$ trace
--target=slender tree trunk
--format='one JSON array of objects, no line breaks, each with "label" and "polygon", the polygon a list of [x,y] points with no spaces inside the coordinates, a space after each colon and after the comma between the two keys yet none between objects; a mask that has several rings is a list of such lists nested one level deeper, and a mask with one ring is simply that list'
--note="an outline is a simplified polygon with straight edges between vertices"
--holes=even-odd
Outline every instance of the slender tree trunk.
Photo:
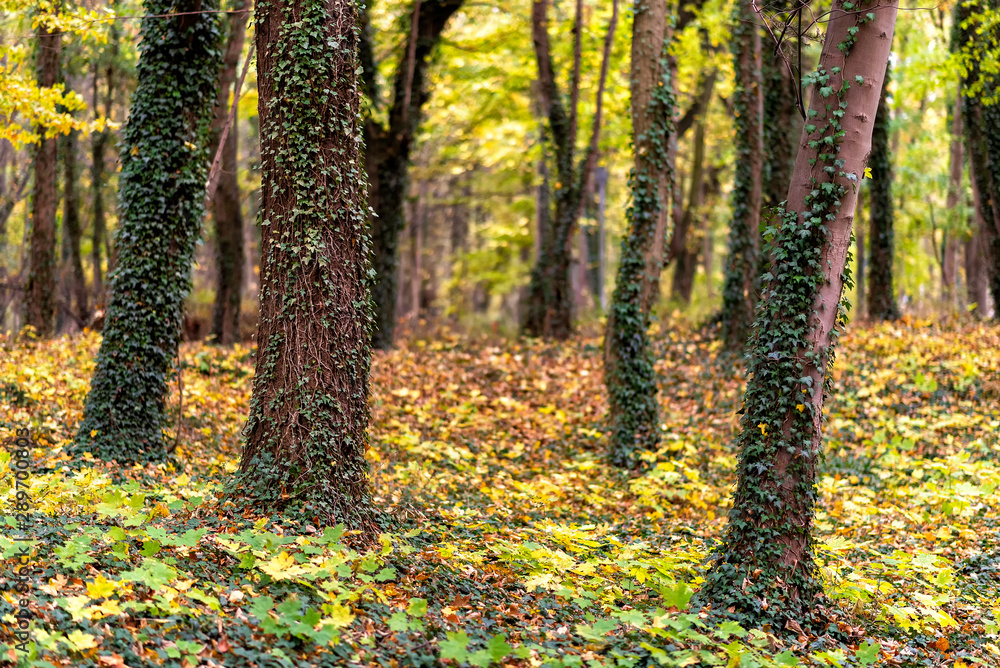
[{"label": "slender tree trunk", "polygon": [[353,0],[279,0],[257,4],[255,17],[262,163],[262,249],[259,349],[244,451],[231,491],[250,506],[264,511],[297,509],[327,525],[342,522],[369,535],[377,529],[377,514],[371,499],[365,453],[368,445],[370,336],[373,321],[369,285],[371,239],[368,232],[365,174],[362,170],[357,5]]},{"label": "slender tree trunk", "polygon": [[[245,255],[243,223],[238,175],[237,151],[239,122],[236,117],[224,142],[217,188],[212,203],[212,208],[216,231],[216,290],[213,314],[212,339],[220,345],[231,345],[239,339],[239,330]],[[229,28],[227,44],[219,74],[215,114],[210,137],[210,155],[214,156],[230,111],[229,99],[236,79],[236,71],[243,50],[250,0],[236,0],[229,15]]]},{"label": "slender tree trunk", "polygon": [[732,215],[721,318],[723,340],[730,351],[744,351],[753,319],[757,296],[755,288],[758,274],[759,226],[763,192],[763,88],[761,78],[761,43],[756,14],[750,1],[741,0],[735,14],[733,37],[733,54],[737,88],[735,93],[737,161],[732,197]]},{"label": "slender tree trunk", "polygon": [[[370,185],[369,204],[376,214],[371,223],[374,246],[373,267],[376,276],[372,291],[375,308],[375,329],[372,344],[378,349],[389,349],[393,343],[397,312],[399,236],[405,226],[404,203],[409,187],[409,170],[411,147],[422,118],[422,109],[431,96],[426,86],[427,71],[432,55],[451,16],[462,7],[463,0],[426,0],[415,5],[411,15],[411,29],[395,74],[392,105],[388,111],[388,126],[380,126],[370,117],[365,124],[366,168]],[[363,83],[371,98],[377,103],[378,92],[375,86],[373,52],[367,34],[362,32],[361,61],[365,79]]]},{"label": "slender tree trunk", "polygon": [[[57,192],[57,170],[58,142],[55,136],[47,137],[48,129],[40,126],[37,130],[41,138],[34,155],[34,172],[35,176],[32,206],[32,216],[29,246],[29,271],[25,294],[25,324],[34,327],[38,335],[44,338],[52,335],[57,302],[56,289],[56,273],[55,222],[58,199]],[[36,63],[38,86],[46,88],[54,86],[59,79],[61,44],[61,31],[43,23],[38,26],[38,39]]]},{"label": "slender tree trunk", "polygon": [[957,230],[962,227],[962,211],[960,207],[962,190],[962,175],[964,163],[963,131],[961,105],[962,96],[959,89],[952,111],[949,175],[949,188],[946,202],[950,223],[944,230],[942,241],[943,264],[942,273],[942,299],[951,310],[957,306],[957,293],[956,289],[959,246]]},{"label": "slender tree trunk", "polygon": [[[596,163],[603,105],[603,95],[617,20],[618,2],[613,0],[612,15],[605,38],[600,76],[596,96],[596,107],[589,145],[580,170],[575,165],[575,130],[577,110],[572,104],[569,113],[564,109],[555,79],[548,34],[548,0],[534,0],[532,13],[533,41],[539,72],[539,87],[543,108],[548,111],[549,128],[555,149],[557,182],[555,190],[555,213],[542,241],[540,254],[531,274],[521,326],[526,335],[565,339],[572,333],[572,295],[569,275],[571,252],[570,245],[581,210],[583,190]],[[574,39],[581,39],[578,30]]]},{"label": "slender tree trunk", "polygon": [[[105,187],[106,149],[112,136],[110,128],[92,136],[91,145],[91,184],[93,217],[92,226],[92,246],[93,286],[95,307],[104,310],[106,303],[106,292],[102,264],[101,247],[105,248],[109,272],[112,264],[112,251],[108,237],[104,191]],[[106,70],[107,92],[104,101],[104,113],[107,118],[112,118],[119,51],[119,31],[117,22],[112,22],[109,31],[109,59]],[[96,119],[98,112],[100,68],[95,67],[92,108]],[[117,9],[118,0],[112,0],[110,4],[113,12]]]},{"label": "slender tree trunk", "polygon": [[119,179],[120,217],[116,243],[117,261],[110,280],[110,297],[98,359],[76,440],[75,451],[90,451],[101,459],[134,462],[163,460],[168,453],[165,441],[167,380],[177,357],[184,303],[190,289],[191,266],[203,216],[208,161],[207,146],[220,63],[218,6],[214,0],[146,0],[137,72],[138,80],[122,142],[122,167]]},{"label": "slender tree trunk", "polygon": [[822,450],[822,410],[839,320],[842,324],[842,292],[858,186],[871,145],[872,129],[892,42],[897,4],[886,2],[845,11],[842,0],[834,0],[810,106],[812,117],[804,128],[788,194],[787,212],[777,221],[770,272],[757,313],[749,349],[749,370],[738,444],[740,448],[737,489],[722,542],[718,546],[695,607],[709,603],[714,613],[737,615],[743,623],[769,623],[781,629],[789,619],[819,634],[829,622],[821,607],[823,591],[813,553],[812,523],[816,499],[816,463]]},{"label": "slender tree trunk", "polygon": [[661,267],[654,266],[648,275],[647,259],[652,255],[658,221],[670,207],[672,177],[670,171],[669,148],[673,131],[674,101],[667,55],[671,34],[666,26],[667,0],[637,0],[634,13],[631,68],[631,105],[634,142],[634,165],[630,179],[633,203],[628,212],[629,228],[622,240],[621,258],[606,327],[604,344],[605,380],[609,398],[610,460],[614,465],[631,469],[640,465],[639,455],[645,450],[654,449],[659,441],[659,424],[656,380],[648,335],[649,310],[643,299],[652,274],[659,278]]},{"label": "slender tree trunk", "polygon": [[866,250],[864,226],[865,219],[864,215],[865,211],[864,200],[865,187],[858,185],[858,199],[855,230],[857,254],[857,275],[854,280],[857,287],[858,302],[855,307],[859,319],[864,317],[867,302],[866,297]]},{"label": "slender tree trunk", "polygon": [[690,243],[688,239],[693,222],[700,213],[702,202],[705,144],[705,127],[703,121],[697,121],[695,128],[691,181],[689,188],[688,203],[684,211],[680,222],[675,228],[671,243],[670,256],[674,263],[674,272],[671,292],[671,296],[686,304],[690,302],[693,285],[694,272],[697,265],[698,256],[697,241]]},{"label": "slender tree trunk", "polygon": [[428,185],[426,181],[421,181],[418,186],[418,196],[411,225],[411,232],[412,272],[410,284],[410,316],[415,320],[419,318],[421,307],[421,299],[423,280],[423,270],[422,263],[428,190]]},{"label": "slender tree trunk", "polygon": [[68,264],[69,292],[73,301],[74,312],[80,326],[86,326],[90,321],[90,312],[86,281],[81,256],[81,240],[82,234],[79,211],[79,197],[77,187],[78,170],[77,165],[78,151],[77,132],[73,131],[64,138],[63,167],[64,179],[63,202],[63,215],[64,247],[68,247],[69,255],[63,260]]},{"label": "slender tree trunk", "polygon": [[873,130],[871,155],[869,160],[872,176],[870,183],[871,205],[869,245],[870,249],[868,298],[868,317],[875,321],[891,321],[899,318],[900,312],[894,296],[893,284],[894,236],[894,215],[892,195],[893,172],[889,147],[889,130],[891,119],[886,97],[890,75],[887,69]]}]

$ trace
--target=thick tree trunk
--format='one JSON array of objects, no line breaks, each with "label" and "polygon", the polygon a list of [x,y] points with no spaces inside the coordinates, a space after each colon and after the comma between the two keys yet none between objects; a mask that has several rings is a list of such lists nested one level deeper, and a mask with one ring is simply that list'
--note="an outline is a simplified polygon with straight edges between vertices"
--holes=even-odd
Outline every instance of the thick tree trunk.
[{"label": "thick tree trunk", "polygon": [[892,195],[893,172],[889,147],[889,129],[891,119],[886,97],[890,75],[887,69],[873,130],[871,155],[869,160],[872,176],[870,183],[870,209],[868,311],[869,318],[875,321],[891,321],[899,318],[900,314],[894,295],[893,285],[894,235],[894,213]]},{"label": "thick tree trunk", "polygon": [[[243,223],[238,175],[237,153],[239,117],[235,118],[224,143],[217,188],[212,203],[213,216],[215,223],[216,292],[213,313],[212,338],[218,344],[230,346],[240,338],[239,330],[245,255]],[[230,111],[229,99],[236,79],[236,71],[244,44],[247,20],[249,15],[249,0],[236,0],[229,15],[229,31],[227,44],[219,74],[215,116],[211,130],[209,155],[214,156]]]},{"label": "thick tree trunk", "polygon": [[246,441],[238,473],[230,489],[247,505],[265,513],[288,508],[328,525],[341,522],[370,536],[377,528],[377,514],[371,499],[365,453],[368,444],[370,336],[373,321],[369,285],[371,243],[366,202],[366,181],[361,158],[360,85],[358,78],[357,4],[352,0],[281,0],[256,6],[256,37],[262,167],[262,245],[260,321],[257,338],[259,348],[249,417],[244,433]]},{"label": "thick tree trunk", "polygon": [[[405,226],[403,206],[408,191],[410,155],[415,135],[422,118],[422,110],[431,95],[426,88],[427,70],[433,52],[449,19],[462,6],[463,0],[423,0],[414,6],[410,21],[416,20],[415,29],[411,29],[395,77],[392,105],[388,113],[388,127],[382,127],[369,117],[365,127],[365,164],[370,185],[368,202],[376,214],[371,223],[374,247],[373,266],[375,277],[372,293],[375,309],[375,329],[373,333],[373,345],[381,350],[392,347],[397,315],[399,236]],[[377,104],[377,91],[367,72],[374,72],[374,63],[369,61],[373,52],[365,36],[362,32],[362,63],[366,78],[364,85]]]},{"label": "thick tree trunk", "polygon": [[88,451],[105,460],[132,462],[163,460],[168,454],[165,442],[167,379],[177,357],[184,303],[190,289],[191,266],[203,214],[208,161],[207,144],[221,56],[219,49],[218,6],[214,0],[146,0],[137,70],[138,81],[122,142],[122,166],[119,181],[120,220],[116,238],[117,261],[110,278],[110,299],[103,331],[104,335],[76,439],[75,451]]},{"label": "thick tree trunk", "polygon": [[[532,271],[526,295],[521,328],[526,335],[560,339],[566,339],[572,332],[572,293],[569,274],[571,255],[570,245],[581,210],[583,189],[596,162],[604,92],[618,10],[617,0],[613,0],[611,18],[605,38],[600,76],[596,94],[596,108],[589,146],[580,169],[575,166],[575,141],[576,107],[571,105],[569,113],[564,109],[556,81],[549,42],[547,12],[549,0],[534,0],[532,13],[533,41],[539,72],[539,90],[543,108],[547,114],[555,151],[557,181],[555,191],[555,211],[542,242],[538,259]],[[578,30],[574,39],[581,39]]]},{"label": "thick tree trunk", "polygon": [[[36,130],[41,137],[34,156],[34,187],[31,213],[32,217],[29,247],[29,271],[25,294],[25,324],[34,327],[40,338],[52,335],[57,302],[56,289],[56,251],[55,242],[56,212],[58,200],[57,189],[57,174],[58,140],[53,136],[47,137],[48,128],[40,127]],[[56,84],[59,78],[61,46],[61,31],[43,23],[38,26],[37,67],[37,82],[40,87],[50,88]]]},{"label": "thick tree trunk", "polygon": [[81,240],[82,234],[79,211],[79,197],[77,187],[77,154],[78,148],[77,133],[74,131],[65,137],[63,159],[64,186],[63,195],[63,221],[64,245],[69,251],[68,257],[64,257],[64,265],[68,264],[67,278],[69,283],[68,293],[72,297],[74,313],[81,328],[90,322],[90,312],[86,281],[81,256]]},{"label": "thick tree trunk", "polygon": [[735,92],[737,162],[732,197],[732,210],[721,317],[723,341],[730,351],[742,351],[746,346],[757,300],[756,287],[758,274],[759,226],[763,194],[763,88],[761,78],[761,41],[756,22],[757,16],[750,1],[741,0],[735,15],[733,42],[734,65],[737,88]]},{"label": "thick tree trunk", "polygon": [[[987,79],[980,81],[980,63],[974,59],[962,81],[962,115],[965,140],[965,149],[969,157],[969,168],[978,215],[979,229],[979,249],[985,262],[985,273],[994,304],[1000,309],[1000,111],[995,104],[987,104],[982,100],[993,93],[993,84]],[[980,24],[969,21],[976,6],[960,2],[956,7],[953,37],[953,49],[972,44],[983,38],[979,36]],[[985,315],[985,304],[980,303],[978,314]],[[985,89],[979,93],[973,92],[978,85]]]},{"label": "thick tree trunk", "polygon": [[654,449],[660,439],[656,380],[648,335],[649,313],[643,298],[652,274],[659,278],[662,267],[654,266],[649,273],[647,259],[653,255],[657,224],[670,208],[672,176],[670,172],[669,148],[673,131],[674,101],[667,58],[670,33],[666,26],[667,0],[638,0],[634,11],[631,69],[631,103],[634,143],[634,165],[630,181],[633,202],[629,212],[629,228],[622,240],[621,258],[605,332],[605,383],[608,391],[610,439],[609,459],[614,465],[631,469],[639,465],[641,451]]},{"label": "thick tree trunk", "polygon": [[897,5],[886,1],[846,12],[842,0],[834,0],[810,106],[812,117],[804,129],[788,194],[787,214],[777,221],[770,272],[757,314],[750,346],[750,363],[741,424],[737,487],[724,538],[714,552],[713,561],[696,604],[710,604],[715,613],[737,615],[743,623],[769,623],[781,629],[789,618],[819,634],[828,622],[822,608],[822,587],[813,553],[812,523],[816,499],[816,464],[822,449],[822,409],[841,307],[844,276],[859,183],[871,145],[872,130],[892,41]]}]

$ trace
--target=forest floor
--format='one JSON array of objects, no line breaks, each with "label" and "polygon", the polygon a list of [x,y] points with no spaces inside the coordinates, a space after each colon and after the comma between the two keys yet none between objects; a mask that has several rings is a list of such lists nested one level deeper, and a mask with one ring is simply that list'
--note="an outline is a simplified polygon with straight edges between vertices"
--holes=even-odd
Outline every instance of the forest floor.
[{"label": "forest floor", "polygon": [[[19,599],[8,590],[0,598],[0,660],[39,666],[408,666],[412,665],[603,666],[1000,666],[1000,330],[977,325],[939,329],[920,322],[873,328],[851,326],[840,346],[828,410],[815,530],[819,560],[839,633],[811,638],[788,629],[744,629],[732,622],[711,626],[687,607],[702,578],[706,558],[724,526],[737,461],[733,445],[743,384],[741,367],[691,330],[657,336],[664,442],[645,473],[631,479],[603,464],[601,340],[580,338],[565,344],[477,342],[457,337],[411,342],[373,361],[371,458],[377,498],[400,528],[360,554],[338,528],[294,525],[278,517],[223,521],[218,492],[238,465],[238,435],[248,409],[253,367],[250,349],[184,344],[182,351],[183,420],[179,423],[177,463],[124,470],[91,461],[74,471],[62,451],[79,419],[99,339],[97,335],[0,348],[0,440],[10,441],[17,428],[30,427],[34,441],[29,479],[36,540],[26,558],[38,574],[26,595],[36,646],[28,659],[15,652],[10,634]],[[0,454],[0,509],[5,516],[0,583],[7,589],[19,552],[10,454]],[[177,413],[176,380],[170,406]]]}]

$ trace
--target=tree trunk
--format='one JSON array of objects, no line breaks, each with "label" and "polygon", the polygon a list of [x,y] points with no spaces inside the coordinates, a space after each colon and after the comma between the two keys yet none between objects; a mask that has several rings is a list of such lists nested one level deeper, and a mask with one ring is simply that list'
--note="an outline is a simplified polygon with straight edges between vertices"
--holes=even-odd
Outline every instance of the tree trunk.
[{"label": "tree trunk", "polygon": [[73,131],[64,138],[63,167],[64,174],[63,211],[63,221],[64,245],[69,251],[68,257],[64,257],[64,264],[68,264],[69,293],[73,301],[74,313],[80,327],[86,326],[90,321],[90,312],[86,281],[81,256],[81,240],[82,234],[79,211],[79,198],[77,188],[77,153],[78,149],[77,132]]},{"label": "tree trunk", "polygon": [[[796,154],[795,138],[801,131],[802,120],[796,105],[795,89],[797,82],[793,81],[780,55],[773,54],[770,48],[764,48],[762,54],[763,108],[763,136],[764,156],[762,181],[763,205],[772,210],[780,206],[787,195]],[[793,37],[790,42],[798,41]]]},{"label": "tree trunk", "polygon": [[[217,187],[212,207],[216,230],[216,290],[213,314],[212,338],[215,343],[227,346],[236,342],[240,335],[240,317],[245,254],[243,225],[237,163],[238,129],[238,115],[234,120],[224,142]],[[236,71],[244,44],[247,20],[249,15],[249,0],[236,0],[229,15],[229,35],[222,66],[219,72],[215,117],[211,130],[209,155],[214,156],[230,111],[229,99],[236,77]]]},{"label": "tree trunk", "polygon": [[[92,245],[93,285],[95,308],[104,309],[106,304],[106,292],[102,265],[101,246],[106,250],[110,272],[112,250],[109,243],[106,219],[104,191],[105,187],[106,149],[112,136],[110,128],[92,136],[91,145],[91,184],[93,217],[92,226]],[[110,54],[106,71],[107,91],[104,102],[104,113],[107,118],[112,118],[117,69],[119,32],[117,22],[112,22],[109,31]],[[96,119],[98,115],[99,83],[100,69],[95,66],[92,108]],[[113,11],[117,8],[118,0],[112,0],[110,4]]]},{"label": "tree trunk", "polygon": [[730,351],[742,351],[746,346],[757,300],[755,286],[758,274],[759,228],[762,199],[764,146],[763,141],[763,89],[761,79],[761,40],[756,25],[757,16],[751,3],[741,0],[735,15],[733,41],[734,66],[737,88],[734,94],[735,103],[737,159],[732,196],[732,210],[721,318],[723,340]]},{"label": "tree trunk", "polygon": [[695,131],[691,179],[687,205],[679,223],[675,228],[671,242],[670,255],[674,263],[674,271],[671,292],[672,297],[686,304],[690,302],[693,285],[693,279],[698,259],[697,238],[691,244],[688,239],[693,222],[700,213],[702,202],[705,143],[705,123],[700,119],[696,124]]},{"label": "tree trunk", "polygon": [[900,313],[893,292],[894,222],[892,192],[893,172],[889,147],[889,129],[891,119],[886,98],[890,74],[887,68],[872,137],[872,148],[869,164],[871,168],[872,178],[869,184],[871,199],[869,246],[870,250],[868,299],[868,317],[875,321],[889,321],[899,319]]},{"label": "tree trunk", "polygon": [[812,524],[816,498],[816,462],[822,450],[822,411],[838,324],[843,322],[842,293],[858,186],[871,145],[872,129],[891,45],[897,9],[896,3],[883,2],[868,11],[845,10],[842,0],[835,0],[814,84],[809,122],[804,128],[788,194],[787,212],[777,221],[770,268],[750,340],[749,369],[738,444],[740,449],[737,487],[724,538],[713,554],[713,561],[695,606],[709,604],[716,614],[737,616],[742,622],[783,628],[789,618],[814,633],[822,633],[828,622],[822,606],[823,589],[813,554]]},{"label": "tree trunk", "polygon": [[[365,162],[369,183],[369,204],[376,214],[370,223],[374,247],[373,266],[375,277],[372,293],[375,309],[375,329],[373,333],[373,345],[381,350],[392,347],[396,322],[398,282],[398,256],[399,236],[405,225],[403,206],[409,187],[409,170],[411,147],[422,118],[422,110],[431,95],[426,89],[427,69],[432,54],[449,19],[463,5],[463,0],[424,0],[415,6],[410,21],[416,21],[415,29],[411,29],[396,70],[392,105],[388,112],[388,127],[380,126],[370,117],[365,124]],[[362,33],[362,65],[366,77],[364,84],[377,106],[378,92],[367,72],[374,72],[374,62],[368,62],[373,52],[366,34]]]},{"label": "tree trunk", "polygon": [[370,334],[373,323],[369,284],[371,242],[365,197],[366,183],[362,168],[357,13],[355,0],[280,0],[255,6],[262,169],[262,236],[261,295],[256,370],[240,468],[230,488],[244,503],[264,513],[287,508],[303,511],[306,517],[330,526],[340,522],[369,535],[377,529],[377,514],[371,498],[365,452],[368,446]]},{"label": "tree trunk", "polygon": [[957,294],[956,287],[959,245],[958,244],[958,231],[962,226],[962,211],[960,207],[962,196],[962,175],[964,164],[963,134],[961,105],[962,97],[959,89],[952,111],[949,175],[949,188],[946,202],[950,223],[944,230],[942,240],[943,265],[942,270],[942,298],[947,308],[954,309],[957,305]]},{"label": "tree trunk", "polygon": [[984,318],[989,308],[989,289],[983,246],[983,226],[978,209],[974,215],[978,223],[969,239],[965,242],[965,267],[968,302],[972,308],[971,313],[978,318]]},{"label": "tree trunk", "polygon": [[[982,98],[989,98],[994,91],[990,80],[980,80],[980,63],[973,58],[966,75],[961,81],[962,99],[962,115],[965,138],[965,149],[969,156],[969,168],[980,226],[979,250],[984,260],[986,278],[993,301],[1000,312],[1000,111],[995,104],[985,104]],[[981,25],[977,22],[970,22],[975,7],[960,2],[956,7],[953,37],[953,48],[969,46],[980,40]],[[978,302],[977,314],[986,315],[985,302]],[[974,92],[977,84],[985,90],[978,94]]]},{"label": "tree trunk", "polygon": [[[643,298],[649,282],[647,259],[652,256],[658,222],[669,208],[671,182],[669,148],[673,131],[674,101],[666,52],[672,35],[666,26],[667,0],[638,0],[634,14],[631,67],[631,104],[634,144],[634,165],[630,180],[633,202],[629,212],[629,230],[622,240],[621,258],[607,322],[604,341],[605,383],[608,391],[610,439],[609,459],[614,465],[631,469],[639,466],[642,451],[654,449],[660,440],[656,380],[648,335],[649,313]],[[659,277],[662,267],[653,266],[652,275]]]},{"label": "tree trunk", "polygon": [[190,289],[190,271],[204,209],[208,138],[221,55],[219,51],[218,6],[214,0],[146,0],[137,70],[137,84],[123,137],[119,183],[120,220],[116,240],[117,261],[110,280],[110,300],[103,329],[104,335],[76,439],[75,452],[88,451],[102,459],[135,462],[163,460],[168,454],[165,442],[167,379],[177,357],[184,303]]},{"label": "tree trunk", "polygon": [[[40,127],[36,130],[41,137],[34,156],[34,172],[35,176],[32,206],[32,216],[29,246],[29,271],[25,293],[25,324],[34,327],[38,335],[43,338],[52,336],[57,303],[56,288],[56,271],[55,222],[58,199],[57,192],[57,169],[58,143],[55,136],[47,136],[48,128]],[[39,87],[50,88],[56,84],[59,78],[61,45],[61,31],[43,23],[38,26],[37,67],[37,80]]]},{"label": "tree trunk", "polygon": [[865,187],[858,185],[858,201],[856,209],[856,224],[855,229],[857,256],[857,275],[854,280],[857,287],[857,296],[858,302],[855,306],[858,320],[864,317],[866,305],[866,250],[864,226],[865,218],[864,196]]},{"label": "tree trunk", "polygon": [[[572,294],[569,274],[571,254],[570,244],[580,214],[583,190],[596,163],[598,142],[600,133],[603,97],[617,17],[618,2],[613,0],[611,18],[605,38],[600,76],[596,94],[596,108],[589,145],[580,170],[575,167],[575,138],[576,108],[564,109],[556,81],[549,43],[547,14],[548,0],[534,0],[532,12],[533,41],[539,72],[539,89],[543,108],[547,114],[555,151],[557,181],[555,191],[555,211],[542,242],[538,259],[532,271],[527,291],[521,329],[527,335],[565,340],[572,332]],[[580,31],[576,31],[575,40],[581,39]]]}]

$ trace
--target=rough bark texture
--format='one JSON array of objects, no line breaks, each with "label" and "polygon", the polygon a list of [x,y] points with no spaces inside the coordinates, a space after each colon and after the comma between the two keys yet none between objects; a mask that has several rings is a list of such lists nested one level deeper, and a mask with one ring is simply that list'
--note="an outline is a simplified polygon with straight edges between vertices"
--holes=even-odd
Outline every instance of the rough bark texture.
[{"label": "rough bark texture", "polygon": [[737,161],[732,197],[732,210],[721,316],[723,341],[730,351],[742,351],[746,346],[757,300],[756,285],[758,274],[759,232],[760,215],[763,199],[763,92],[761,68],[761,40],[756,24],[756,14],[751,3],[742,0],[736,12],[733,34],[733,51],[736,82],[735,100]]},{"label": "rough bark texture", "polygon": [[[245,255],[243,222],[237,169],[238,117],[234,121],[226,137],[218,179],[218,184],[212,204],[215,226],[216,292],[213,312],[212,339],[218,344],[231,345],[239,339],[239,328]],[[229,14],[229,34],[218,81],[218,92],[211,134],[209,155],[214,156],[230,110],[230,97],[236,77],[236,70],[244,44],[247,20],[249,15],[249,0],[237,0],[232,7],[233,13]]]},{"label": "rough bark texture", "polygon": [[[388,126],[379,125],[373,118],[368,118],[364,127],[366,151],[365,162],[369,184],[369,202],[376,215],[370,223],[374,245],[373,267],[376,277],[372,292],[375,309],[375,330],[373,334],[373,346],[385,350],[392,346],[397,316],[398,270],[399,261],[398,252],[400,234],[405,226],[404,203],[408,192],[410,156],[415,135],[421,121],[423,107],[431,96],[426,86],[427,70],[433,53],[450,18],[462,6],[463,0],[422,0],[411,16],[411,22],[416,17],[416,30],[411,30],[395,73],[392,103],[388,113]],[[366,93],[378,105],[378,92],[375,85],[373,52],[367,33],[362,30],[361,59]]]},{"label": "rough bark texture", "polygon": [[789,618],[806,628],[824,629],[827,622],[822,606],[822,587],[813,554],[812,524],[816,498],[816,463],[822,449],[822,409],[841,309],[844,275],[859,182],[871,144],[871,135],[892,40],[897,4],[885,0],[860,6],[861,11],[845,11],[841,0],[835,0],[817,74],[810,78],[815,87],[810,105],[812,116],[803,132],[788,195],[787,213],[776,223],[770,269],[751,337],[748,380],[738,443],[740,450],[737,488],[724,537],[716,551],[695,605],[710,604],[713,611],[756,625],[768,622],[781,629]]},{"label": "rough bark texture", "polygon": [[203,215],[208,162],[207,144],[220,60],[217,4],[212,0],[146,0],[137,70],[137,84],[122,141],[122,166],[119,181],[120,222],[116,236],[117,261],[110,278],[110,298],[96,367],[73,450],[88,451],[103,459],[124,462],[157,461],[168,456],[165,439],[167,380],[177,356],[184,302],[190,290],[191,265]]},{"label": "rough bark texture", "polygon": [[[58,140],[54,136],[46,137],[47,128],[40,127],[36,130],[42,137],[35,151],[34,160],[34,186],[31,211],[31,229],[29,241],[29,271],[25,293],[25,324],[34,327],[39,337],[49,337],[53,332],[57,301],[56,288],[56,271],[55,222],[58,199],[57,190],[57,176]],[[53,30],[45,23],[38,26],[38,39],[36,61],[38,86],[47,88],[55,85],[59,77],[61,46],[61,32]]]},{"label": "rough bark texture", "polygon": [[[605,332],[605,382],[609,395],[610,461],[617,466],[633,469],[639,465],[641,451],[655,448],[659,440],[659,427],[656,380],[647,332],[650,313],[642,298],[651,277],[647,272],[647,260],[652,254],[658,220],[669,210],[671,177],[668,153],[673,126],[674,104],[667,53],[670,34],[666,26],[666,0],[638,0],[634,12],[631,68],[631,105],[634,139],[634,165],[630,180],[633,201],[628,213],[629,223],[628,232],[622,240],[621,258]],[[662,267],[653,266],[652,273],[658,278]]]},{"label": "rough bark texture", "polygon": [[887,70],[875,120],[872,138],[872,149],[869,161],[872,177],[869,184],[870,194],[870,205],[868,315],[873,321],[891,321],[899,318],[900,312],[894,296],[893,284],[894,236],[894,212],[892,194],[893,171],[889,146],[889,129],[891,119],[886,97],[890,75]]},{"label": "rough bark texture", "polygon": [[554,149],[556,166],[555,209],[541,243],[539,256],[533,268],[525,299],[521,328],[526,335],[560,339],[568,338],[572,330],[572,312],[573,298],[569,274],[571,255],[570,245],[581,210],[583,190],[591,172],[596,165],[597,147],[600,132],[604,85],[606,81],[611,47],[617,19],[617,0],[613,0],[612,15],[604,43],[604,50],[596,97],[596,108],[589,146],[579,169],[575,166],[575,106],[565,109],[555,77],[548,32],[548,0],[534,0],[532,12],[533,43],[539,72],[539,90],[543,110],[547,115]]},{"label": "rough bark texture", "polygon": [[366,201],[366,179],[361,159],[362,141],[358,55],[357,4],[352,0],[278,0],[256,4],[256,37],[262,170],[262,216],[260,312],[258,351],[249,419],[244,431],[245,446],[231,492],[248,505],[265,512],[287,509],[328,525],[341,522],[370,536],[377,528],[377,515],[371,499],[365,453],[368,446],[370,334],[373,323],[369,284],[371,242]]}]

